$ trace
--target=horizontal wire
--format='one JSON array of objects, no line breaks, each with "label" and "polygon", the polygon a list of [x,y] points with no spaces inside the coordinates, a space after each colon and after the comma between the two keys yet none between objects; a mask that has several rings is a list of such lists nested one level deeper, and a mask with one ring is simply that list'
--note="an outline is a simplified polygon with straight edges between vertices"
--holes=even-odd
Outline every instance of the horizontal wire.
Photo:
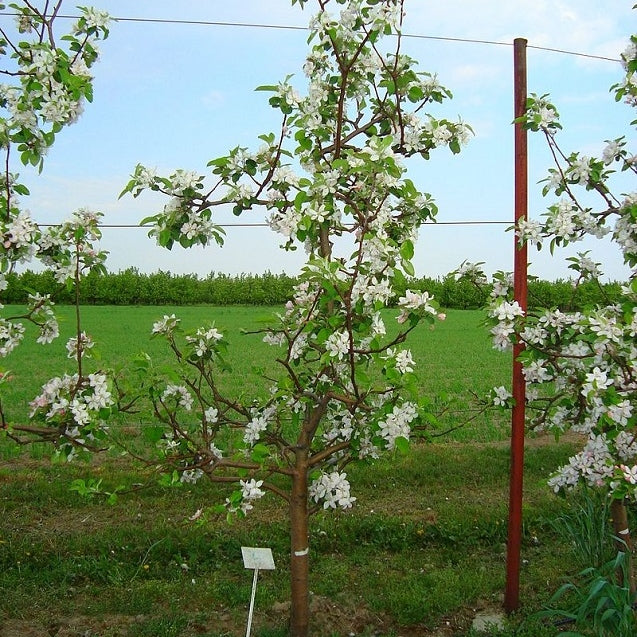
[{"label": "horizontal wire", "polygon": [[[426,222],[422,225],[432,226],[455,225],[502,225],[507,224],[511,225],[515,221],[487,220],[466,220],[464,221],[444,221]],[[149,224],[98,224],[98,228],[119,229],[146,229],[155,227]],[[265,228],[271,227],[266,223],[223,223],[221,224],[214,224],[218,227],[225,228],[248,228],[252,227]],[[60,227],[63,223],[47,223],[45,224],[36,224],[40,227]],[[353,224],[343,224],[349,226]]]},{"label": "horizontal wire", "polygon": [[531,45],[527,45],[527,48],[549,52],[564,54],[605,61],[608,61],[616,63],[622,63],[621,59],[598,55],[589,54],[555,48],[549,47]]},{"label": "horizontal wire", "polygon": [[[254,28],[284,30],[307,31],[308,27],[302,26],[259,23],[232,22],[218,21],[158,18],[111,17],[112,21],[124,22],[208,26],[243,28]],[[402,33],[401,38],[424,39],[440,41],[513,47],[514,43],[490,40],[441,36],[435,36],[420,34]],[[527,47],[536,50],[575,56],[611,62],[621,62],[620,59],[574,51],[528,44]],[[56,18],[69,19],[77,19],[81,16],[64,14],[58,14]],[[22,15],[12,12],[0,12],[0,15],[13,16]]]},{"label": "horizontal wire", "polygon": [[[112,20],[123,22],[210,26],[288,30],[307,31],[307,27],[292,25],[214,21],[152,18],[112,17]],[[402,37],[417,39],[426,39],[439,41],[502,46],[513,46],[512,43],[488,40],[403,33]],[[619,59],[567,50],[533,45],[527,45],[528,48],[549,52],[614,62],[620,62]],[[435,226],[450,225],[498,225],[511,224],[511,221],[484,220],[486,221],[460,221],[426,222],[425,225]],[[99,224],[99,228],[119,229],[142,228],[153,227],[149,225],[127,224]],[[216,224],[221,228],[241,227],[270,227],[265,223],[236,223],[232,224]],[[81,16],[59,14],[57,18],[70,19],[77,19]],[[8,12],[0,12],[0,15],[15,16],[20,14]],[[42,227],[54,227],[62,224],[38,224]]]}]

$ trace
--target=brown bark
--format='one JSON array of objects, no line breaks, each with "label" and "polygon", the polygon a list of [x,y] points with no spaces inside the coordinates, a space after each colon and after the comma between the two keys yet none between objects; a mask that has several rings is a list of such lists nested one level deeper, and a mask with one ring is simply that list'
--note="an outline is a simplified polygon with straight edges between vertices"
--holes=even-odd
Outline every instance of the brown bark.
[{"label": "brown bark", "polygon": [[633,566],[632,552],[633,548],[633,542],[629,526],[626,506],[622,500],[613,500],[611,506],[611,513],[614,533],[615,537],[619,538],[617,542],[617,550],[626,553],[627,563],[628,582],[624,582],[624,572],[617,573],[619,583],[624,586],[628,584],[631,592],[634,594],[637,590]]},{"label": "brown bark", "polygon": [[291,611],[289,632],[291,637],[307,637],[309,633],[309,522],[308,499],[308,453],[306,448],[298,448],[296,452],[296,459],[290,503],[290,528],[291,550],[290,568],[291,586]]}]

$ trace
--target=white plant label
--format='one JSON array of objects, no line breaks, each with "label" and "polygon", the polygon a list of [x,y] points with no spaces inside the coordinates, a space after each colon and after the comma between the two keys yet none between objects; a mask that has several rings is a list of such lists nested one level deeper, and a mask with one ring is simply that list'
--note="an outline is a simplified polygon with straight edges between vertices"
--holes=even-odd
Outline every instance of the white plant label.
[{"label": "white plant label", "polygon": [[241,547],[244,565],[245,569],[264,570],[274,570],[275,566],[271,548]]}]

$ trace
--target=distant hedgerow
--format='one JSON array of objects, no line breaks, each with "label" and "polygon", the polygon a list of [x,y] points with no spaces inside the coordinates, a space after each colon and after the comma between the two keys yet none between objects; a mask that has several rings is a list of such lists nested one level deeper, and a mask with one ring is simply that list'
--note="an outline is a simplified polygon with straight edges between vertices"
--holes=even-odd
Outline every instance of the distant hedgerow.
[{"label": "distant hedgerow", "polygon": [[[234,275],[212,272],[203,278],[193,274],[175,274],[162,270],[152,273],[143,273],[133,267],[118,272],[101,275],[90,274],[85,278],[81,292],[81,303],[87,305],[194,305],[198,304],[221,305],[282,305],[289,299],[297,278],[283,273],[244,274]],[[529,281],[529,308],[552,308],[580,310],[598,304],[612,302],[621,293],[621,283],[613,282],[599,286],[592,282],[574,288],[569,280],[546,281],[537,279]],[[407,287],[432,294],[441,307],[453,309],[475,309],[483,307],[490,289],[476,287],[464,280],[458,280],[451,275],[440,278],[423,277],[406,280]],[[69,304],[74,302],[71,292],[57,283],[51,271],[35,272],[28,270],[19,274],[13,273],[7,277],[8,287],[5,293],[6,304],[25,304],[29,293],[51,294],[57,304]],[[397,294],[403,294],[405,290],[396,289]]]}]

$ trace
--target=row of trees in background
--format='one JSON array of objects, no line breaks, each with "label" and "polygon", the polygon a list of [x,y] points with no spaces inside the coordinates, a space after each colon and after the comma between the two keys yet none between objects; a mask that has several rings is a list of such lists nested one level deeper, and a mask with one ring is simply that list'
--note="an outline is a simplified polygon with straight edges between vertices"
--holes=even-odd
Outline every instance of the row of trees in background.
[{"label": "row of trees in background", "polygon": [[[161,270],[153,273],[142,273],[133,267],[118,272],[101,275],[96,273],[90,274],[84,279],[80,292],[80,303],[91,305],[192,305],[200,304],[223,305],[282,305],[291,297],[299,279],[283,273],[246,274],[234,275],[213,272],[202,278],[194,274],[175,274]],[[613,304],[621,297],[621,283],[615,282],[600,285],[593,280],[574,287],[570,280],[547,281],[538,279],[529,281],[529,303],[531,307],[538,307],[580,310],[598,304]],[[441,278],[421,277],[406,280],[404,285],[396,288],[396,299],[405,293],[405,287],[412,290],[425,291],[434,296],[442,307],[454,309],[473,309],[484,307],[489,297],[490,288],[473,286],[469,281],[449,275]],[[4,299],[9,304],[26,304],[30,293],[51,294],[59,304],[71,304],[75,302],[75,290],[59,287],[51,270],[36,272],[29,270],[18,274],[14,273],[8,276]]]}]

